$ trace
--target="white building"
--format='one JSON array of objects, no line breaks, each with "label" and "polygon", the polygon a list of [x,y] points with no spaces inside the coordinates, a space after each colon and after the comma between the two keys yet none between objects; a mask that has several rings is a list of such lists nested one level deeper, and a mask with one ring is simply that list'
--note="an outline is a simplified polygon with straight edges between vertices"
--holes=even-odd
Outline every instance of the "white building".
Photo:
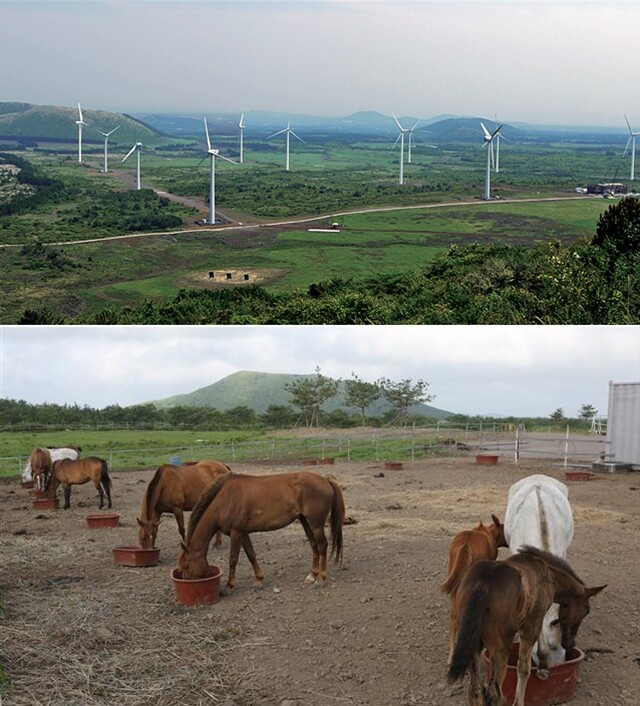
[{"label": "white building", "polygon": [[616,383],[609,381],[609,395],[605,461],[617,464],[630,464],[635,468],[640,469],[640,382],[632,383]]}]

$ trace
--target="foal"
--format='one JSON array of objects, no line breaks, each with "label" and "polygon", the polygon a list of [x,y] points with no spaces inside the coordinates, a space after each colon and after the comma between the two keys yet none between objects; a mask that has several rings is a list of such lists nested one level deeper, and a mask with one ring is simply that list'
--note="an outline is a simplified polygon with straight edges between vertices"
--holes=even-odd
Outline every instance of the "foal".
[{"label": "foal", "polygon": [[106,461],[97,457],[89,457],[79,460],[73,460],[67,458],[54,462],[53,467],[46,490],[47,497],[56,498],[58,485],[62,484],[64,493],[64,509],[69,509],[70,503],[71,485],[78,484],[83,484],[90,481],[94,483],[99,495],[99,509],[103,508],[105,494],[108,502],[108,507],[112,508],[111,497],[111,484]]},{"label": "foal", "polygon": [[498,547],[508,547],[504,534],[503,527],[498,518],[492,514],[492,524],[486,526],[481,522],[473,529],[459,532],[451,542],[449,550],[449,565],[447,578],[441,585],[441,591],[450,597],[449,630],[449,653],[447,663],[451,664],[457,630],[456,593],[464,575],[472,564],[482,560],[495,560],[498,555]]},{"label": "foal", "polygon": [[[482,561],[473,565],[463,579],[456,596],[460,625],[448,677],[450,683],[460,680],[468,670],[470,677],[468,700],[470,706],[501,706],[504,702],[501,686],[507,669],[509,650],[516,633],[520,635],[515,706],[524,706],[524,694],[531,667],[531,654],[541,629],[545,613],[554,600],[559,604],[559,619],[562,632],[562,644],[565,649],[574,648],[576,635],[582,621],[589,611],[589,599],[606,587],[587,588],[567,563],[555,555],[532,547],[523,547],[519,553],[502,562]],[[490,678],[481,684],[481,653],[483,646],[490,655]]]}]

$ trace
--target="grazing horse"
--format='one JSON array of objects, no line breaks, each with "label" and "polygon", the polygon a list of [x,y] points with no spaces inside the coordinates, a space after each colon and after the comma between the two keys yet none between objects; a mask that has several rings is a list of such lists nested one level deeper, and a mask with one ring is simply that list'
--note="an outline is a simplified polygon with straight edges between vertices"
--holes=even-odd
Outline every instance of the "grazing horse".
[{"label": "grazing horse", "polygon": [[232,591],[236,584],[235,573],[241,545],[253,567],[257,586],[262,586],[264,575],[258,563],[249,535],[254,532],[277,530],[287,526],[298,519],[302,525],[313,552],[312,568],[305,583],[324,582],[327,576],[326,557],[328,545],[324,528],[326,520],[330,516],[331,538],[331,556],[337,564],[342,562],[342,525],[345,514],[344,499],[339,485],[332,479],[306,472],[296,472],[266,476],[252,476],[229,473],[215,481],[203,494],[190,517],[186,540],[181,543],[182,551],[178,559],[178,566],[183,578],[192,579],[203,577],[207,569],[207,550],[213,534],[218,531],[230,537],[230,547],[228,589]]},{"label": "grazing horse", "polygon": [[108,503],[108,507],[112,508],[111,497],[111,484],[106,461],[96,457],[88,457],[80,460],[64,459],[56,461],[53,465],[53,469],[46,490],[47,497],[56,498],[58,486],[62,483],[64,494],[64,509],[69,509],[70,503],[71,485],[83,484],[92,480],[99,494],[99,508],[103,509],[105,493]]},{"label": "grazing horse", "polygon": [[[458,614],[460,618],[458,634],[447,680],[452,683],[462,679],[467,671],[470,676],[468,702],[470,706],[502,706],[504,702],[501,686],[507,669],[509,652],[514,636],[519,632],[520,640],[514,706],[524,706],[524,695],[531,668],[531,655],[546,612],[554,600],[560,604],[559,619],[562,630],[562,644],[565,649],[573,648],[580,624],[589,611],[589,599],[606,587],[587,588],[563,558],[532,547],[523,547],[520,552],[503,561],[480,561],[473,565],[463,578],[456,596]],[[482,680],[481,654],[483,647],[488,651],[490,662],[490,677]]]},{"label": "grazing horse", "polygon": [[[203,461],[198,463],[179,466],[166,464],[159,467],[148,485],[142,500],[140,516],[137,520],[139,527],[139,545],[145,549],[154,548],[162,513],[174,513],[181,537],[185,540],[184,511],[189,511],[194,508],[203,491],[220,476],[231,471],[227,465],[216,461]],[[215,544],[221,543],[218,536]]]},{"label": "grazing horse", "polygon": [[[566,485],[552,477],[541,474],[535,474],[519,480],[509,490],[504,526],[505,537],[511,552],[517,552],[521,546],[530,545],[552,553],[562,558],[566,558],[568,549],[573,537],[574,523]],[[558,607],[555,603],[549,610],[543,622],[539,648],[534,651],[534,659],[539,666],[538,675],[542,680],[548,676],[548,668],[565,661],[565,651],[561,644],[558,623]],[[541,658],[547,654],[547,661]]]},{"label": "grazing horse", "polygon": [[71,447],[51,448],[38,448],[34,449],[29,460],[25,466],[22,476],[23,481],[35,480],[36,489],[43,490],[46,488],[52,468],[53,462],[64,458],[77,459],[81,450],[81,447],[69,446]]},{"label": "grazing horse", "polygon": [[471,565],[482,560],[496,560],[498,553],[498,547],[508,547],[504,534],[503,527],[498,518],[492,514],[492,524],[486,526],[481,522],[473,529],[459,532],[451,542],[449,550],[449,565],[447,578],[441,585],[441,591],[450,597],[449,632],[449,651],[448,662],[450,665],[454,648],[457,629],[456,601],[455,599],[457,590],[464,575]]}]

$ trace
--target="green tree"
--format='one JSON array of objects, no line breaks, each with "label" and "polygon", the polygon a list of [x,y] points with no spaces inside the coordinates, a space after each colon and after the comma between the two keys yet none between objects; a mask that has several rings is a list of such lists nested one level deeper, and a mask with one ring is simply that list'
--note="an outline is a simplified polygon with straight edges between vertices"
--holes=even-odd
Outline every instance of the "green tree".
[{"label": "green tree", "polygon": [[266,410],[261,416],[262,421],[268,428],[281,429],[294,426],[297,416],[292,408],[288,405],[269,405]]},{"label": "green tree", "polygon": [[598,410],[590,404],[582,404],[578,414],[579,418],[587,420],[593,419],[597,414]]},{"label": "green tree", "polygon": [[366,409],[381,396],[382,391],[379,383],[370,383],[362,380],[354,373],[351,374],[353,379],[345,381],[345,390],[344,403],[348,406],[359,408],[361,414],[362,427],[365,425],[366,417]]},{"label": "green tree", "polygon": [[550,418],[556,423],[560,423],[566,419],[565,417],[564,410],[561,408],[557,408],[554,412],[550,414]]},{"label": "green tree", "polygon": [[393,416],[390,422],[406,421],[409,416],[409,408],[414,405],[420,402],[428,402],[434,398],[428,391],[429,383],[420,379],[414,383],[411,379],[404,379],[398,382],[394,382],[387,378],[381,377],[377,383],[382,391],[383,395],[392,408]]},{"label": "green tree", "polygon": [[600,216],[595,235],[592,241],[593,245],[603,247],[612,256],[634,253],[640,252],[640,199],[633,197],[626,197],[610,207]]},{"label": "green tree", "polygon": [[290,383],[285,384],[285,390],[290,393],[293,406],[299,409],[301,418],[307,427],[318,426],[320,423],[321,407],[327,400],[336,395],[338,387],[338,382],[321,374],[320,368],[316,367],[315,376],[303,377]]}]

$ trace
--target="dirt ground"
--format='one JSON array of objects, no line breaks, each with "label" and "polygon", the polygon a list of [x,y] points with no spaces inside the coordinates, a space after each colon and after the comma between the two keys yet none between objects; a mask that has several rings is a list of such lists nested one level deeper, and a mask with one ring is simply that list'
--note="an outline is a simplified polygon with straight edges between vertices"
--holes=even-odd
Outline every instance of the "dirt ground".
[{"label": "dirt ground", "polygon": [[[2,694],[1,705],[130,706],[208,705],[241,706],[465,706],[465,687],[445,684],[448,602],[437,590],[446,573],[448,546],[452,535],[495,513],[503,518],[509,485],[537,471],[563,479],[564,471],[550,462],[526,461],[517,466],[503,459],[497,467],[476,466],[472,457],[428,460],[405,464],[403,471],[384,471],[380,465],[338,463],[318,468],[319,473],[333,472],[343,487],[348,513],[358,522],[344,527],[344,563],[341,570],[332,566],[325,588],[304,585],[312,554],[299,523],[277,532],[253,535],[253,542],[266,575],[263,591],[254,590],[250,565],[241,554],[236,591],[213,606],[190,608],[177,605],[169,575],[178,553],[178,532],[173,518],[166,516],[160,529],[161,564],[144,570],[114,566],[111,551],[114,546],[136,544],[136,516],[143,491],[154,471],[113,474],[114,509],[122,515],[118,529],[86,530],[83,516],[98,511],[95,490],[89,485],[73,488],[70,511],[35,511],[17,480],[0,485],[0,665],[10,678]],[[640,701],[640,474],[630,473],[568,483],[575,520],[575,535],[568,561],[589,586],[608,583],[608,588],[596,598],[578,636],[578,646],[587,653],[572,706],[636,706]],[[303,470],[303,465],[246,466],[234,466],[236,472],[261,473]],[[210,548],[209,559],[227,571],[228,541],[226,537],[221,548]]]}]

